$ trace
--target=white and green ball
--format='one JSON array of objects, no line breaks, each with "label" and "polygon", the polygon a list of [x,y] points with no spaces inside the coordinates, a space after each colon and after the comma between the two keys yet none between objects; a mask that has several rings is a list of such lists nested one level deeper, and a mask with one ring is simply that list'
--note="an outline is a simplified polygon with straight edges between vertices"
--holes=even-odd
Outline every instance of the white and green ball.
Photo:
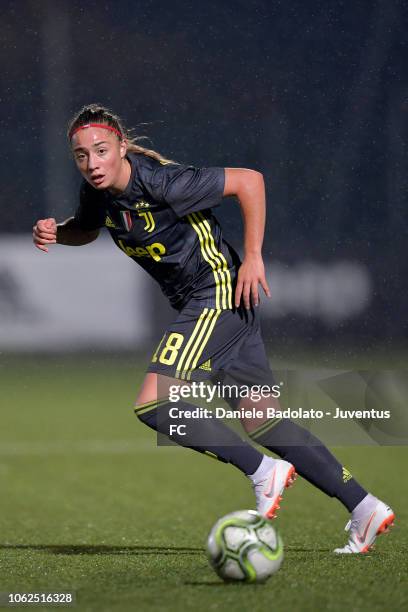
[{"label": "white and green ball", "polygon": [[210,563],[218,575],[225,581],[256,582],[263,582],[280,568],[283,560],[283,544],[280,536],[269,521],[253,510],[242,510],[228,514],[217,521],[211,530],[207,542],[207,552]]}]

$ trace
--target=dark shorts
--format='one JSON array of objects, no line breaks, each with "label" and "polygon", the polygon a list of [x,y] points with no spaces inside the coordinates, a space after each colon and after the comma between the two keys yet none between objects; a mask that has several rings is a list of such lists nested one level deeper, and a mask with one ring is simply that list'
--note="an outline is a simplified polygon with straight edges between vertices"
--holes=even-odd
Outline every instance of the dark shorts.
[{"label": "dark shorts", "polygon": [[199,308],[186,306],[166,331],[153,356],[147,371],[156,373],[186,381],[198,381],[209,380],[225,384],[248,385],[273,385],[274,381],[261,334],[259,306],[248,311],[243,308],[228,310],[218,310],[210,308]]}]

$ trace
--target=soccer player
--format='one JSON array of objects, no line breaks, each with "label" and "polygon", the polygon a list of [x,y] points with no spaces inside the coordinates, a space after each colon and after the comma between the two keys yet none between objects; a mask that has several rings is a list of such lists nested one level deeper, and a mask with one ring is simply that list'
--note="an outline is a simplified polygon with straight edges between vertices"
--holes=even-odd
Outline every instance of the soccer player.
[{"label": "soccer player", "polygon": [[[197,407],[182,400],[170,403],[169,391],[173,383],[203,381],[234,382],[238,385],[272,384],[273,379],[261,335],[259,316],[259,284],[270,297],[261,253],[265,220],[265,191],[262,174],[253,170],[215,167],[196,168],[167,160],[155,151],[141,147],[125,130],[120,119],[105,107],[89,104],[70,121],[68,138],[77,167],[83,177],[79,205],[74,216],[58,224],[51,218],[39,220],[33,228],[34,244],[47,253],[49,244],[84,245],[96,239],[102,227],[106,227],[117,246],[142,267],[158,282],[177,314],[153,355],[136,402],[135,413],[142,422],[181,445],[207,454],[234,465],[250,478],[254,487],[258,511],[269,518],[275,517],[284,488],[292,484],[297,472],[325,493],[340,500],[351,513],[349,542],[336,553],[359,553],[368,551],[377,536],[393,523],[394,513],[388,506],[366,491],[336,459],[323,444],[308,431],[289,420],[242,419],[242,423],[251,439],[282,458],[277,459],[264,455],[218,419],[187,416]],[[221,229],[211,209],[220,203],[223,196],[237,196],[244,221],[244,261],[223,238]],[[249,402],[235,398],[229,402],[232,407],[245,407]],[[263,405],[278,406],[272,396]],[[183,436],[180,429],[171,429],[173,423],[184,426]]]}]

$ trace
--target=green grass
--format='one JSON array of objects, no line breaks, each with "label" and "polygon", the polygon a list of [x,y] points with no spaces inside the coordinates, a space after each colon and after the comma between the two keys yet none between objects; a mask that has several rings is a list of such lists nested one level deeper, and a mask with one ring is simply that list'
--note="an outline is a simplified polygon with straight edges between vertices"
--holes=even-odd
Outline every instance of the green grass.
[{"label": "green grass", "polygon": [[406,586],[407,512],[408,484],[405,476],[408,456],[407,448],[354,447],[337,449],[338,456],[364,485],[392,505],[399,516],[393,534],[379,539],[375,552],[365,556],[335,558],[330,550],[346,541],[343,528],[348,516],[342,506],[300,480],[285,496],[277,524],[285,544],[285,559],[281,570],[264,585],[224,585],[207,564],[204,547],[207,533],[217,518],[230,511],[254,506],[249,482],[235,469],[184,449],[156,447],[155,435],[137,421],[130,409],[143,373],[128,360],[82,359],[3,360],[0,369],[1,400],[3,405],[0,435],[0,481],[1,489],[0,544],[1,558],[0,591],[76,591],[79,610],[189,610],[305,610],[401,610],[407,608]]}]

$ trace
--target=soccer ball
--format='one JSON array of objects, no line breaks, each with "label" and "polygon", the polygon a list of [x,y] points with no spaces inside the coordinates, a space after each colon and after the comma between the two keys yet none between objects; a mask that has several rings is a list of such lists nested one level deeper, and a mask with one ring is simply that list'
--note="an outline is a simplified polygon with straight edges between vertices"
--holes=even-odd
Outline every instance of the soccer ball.
[{"label": "soccer ball", "polygon": [[283,560],[283,542],[270,522],[254,510],[241,510],[229,514],[218,520],[210,531],[207,542],[207,552],[210,563],[218,575],[225,581],[258,582],[263,582],[280,568]]}]

